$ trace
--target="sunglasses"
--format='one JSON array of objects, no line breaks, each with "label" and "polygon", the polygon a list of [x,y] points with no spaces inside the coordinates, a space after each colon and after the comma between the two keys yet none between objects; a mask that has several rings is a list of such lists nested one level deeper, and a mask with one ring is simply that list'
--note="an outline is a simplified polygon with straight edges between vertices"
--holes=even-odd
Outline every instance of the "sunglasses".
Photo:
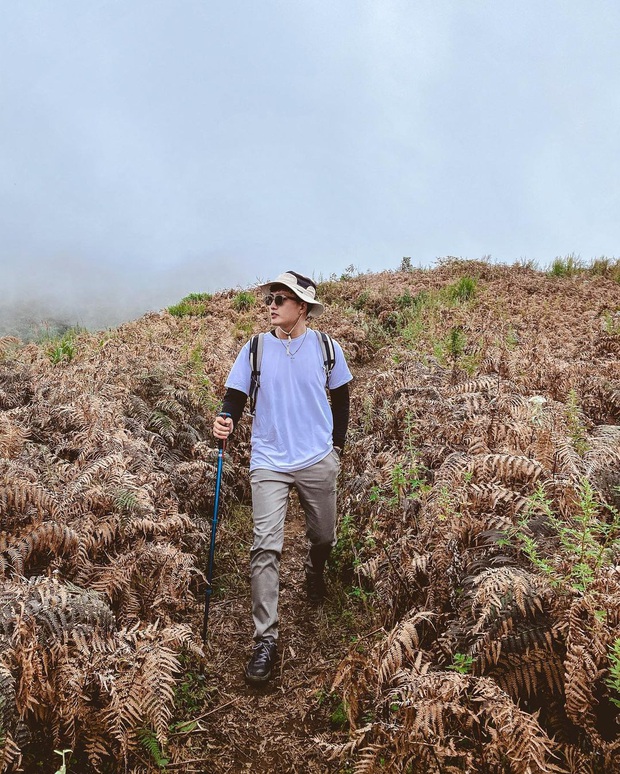
[{"label": "sunglasses", "polygon": [[291,296],[280,294],[275,294],[271,294],[271,293],[264,297],[264,301],[267,306],[271,306],[275,301],[275,305],[278,307],[282,306],[286,300],[295,300],[295,298]]}]

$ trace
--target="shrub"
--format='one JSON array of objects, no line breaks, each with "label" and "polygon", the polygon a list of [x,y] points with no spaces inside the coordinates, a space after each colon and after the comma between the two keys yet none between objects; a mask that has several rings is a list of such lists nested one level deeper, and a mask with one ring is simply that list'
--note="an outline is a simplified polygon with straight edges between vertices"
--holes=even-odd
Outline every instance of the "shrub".
[{"label": "shrub", "polygon": [[567,396],[565,407],[565,411],[568,428],[568,435],[576,452],[582,457],[588,451],[589,447],[587,427],[584,422],[584,417],[582,409],[580,405],[578,396],[575,389],[571,389]]},{"label": "shrub", "polygon": [[167,311],[172,315],[177,317],[192,316],[203,316],[207,313],[208,303],[211,299],[212,295],[208,293],[192,293],[182,299],[178,304],[168,307]]},{"label": "shrub", "polygon": [[[354,264],[351,264],[346,267],[344,271],[340,276],[341,281],[348,280],[352,279],[357,276],[360,276],[361,272]],[[336,274],[332,274],[329,278],[336,278]]]},{"label": "shrub", "polygon": [[474,278],[467,276],[462,276],[459,280],[448,287],[448,295],[451,301],[465,302],[473,298],[476,292],[476,288],[477,284]]},{"label": "shrub", "polygon": [[206,293],[191,293],[183,299],[186,301],[189,302],[206,302],[212,299],[212,294],[204,292]]},{"label": "shrub", "polygon": [[620,336],[620,309],[613,314],[609,311],[604,312],[602,324],[604,332],[609,336],[616,337]]},{"label": "shrub", "polygon": [[357,297],[353,302],[353,307],[357,310],[362,310],[366,306],[368,302],[370,297],[370,292],[367,290],[363,290]]},{"label": "shrub", "polygon": [[76,338],[83,330],[78,326],[67,330],[62,337],[48,340],[48,345],[46,351],[49,358],[53,364],[68,363],[74,358],[76,351],[74,342]]},{"label": "shrub", "polygon": [[[515,535],[521,544],[523,552],[537,569],[547,576],[553,587],[563,586],[582,593],[593,583],[600,568],[611,565],[614,557],[614,545],[617,541],[620,528],[620,513],[609,506],[605,507],[596,499],[596,493],[588,479],[581,478],[577,490],[577,508],[570,520],[555,513],[541,483],[529,499],[531,507],[519,521],[520,529]],[[535,515],[536,508],[545,515],[548,532],[555,533],[557,543],[561,549],[561,561],[557,559],[558,552],[555,546],[551,549],[557,556],[549,555],[552,544],[549,540],[545,543],[537,538],[528,525],[529,519]]]},{"label": "shrub", "polygon": [[412,305],[414,300],[410,293],[408,289],[401,295],[396,297],[395,301],[399,308],[404,309],[408,308]]},{"label": "shrub", "polygon": [[414,296],[411,295],[408,289],[401,295],[396,298],[396,303],[401,310],[411,310],[415,312],[419,311],[424,306],[425,306],[430,299],[429,293],[426,291],[421,291]]},{"label": "shrub", "polygon": [[245,311],[250,309],[256,304],[256,297],[251,292],[245,291],[240,291],[232,300],[232,306],[238,311]]},{"label": "shrub", "polygon": [[53,346],[48,351],[48,355],[51,362],[55,365],[64,362],[70,362],[73,358],[75,354],[75,348],[72,342],[67,340],[62,340],[57,346]]},{"label": "shrub", "polygon": [[535,259],[529,259],[525,257],[522,257],[512,264],[514,265],[512,266],[533,271],[539,271],[539,266]]},{"label": "shrub", "polygon": [[603,256],[592,261],[592,262],[588,269],[590,273],[596,276],[603,276],[616,282],[620,283],[620,259],[610,259]]},{"label": "shrub", "polygon": [[609,668],[609,675],[604,681],[608,689],[617,695],[610,697],[611,702],[620,709],[620,701],[617,697],[620,693],[620,637],[614,640],[608,655],[610,667]]},{"label": "shrub", "polygon": [[548,273],[550,276],[559,277],[570,277],[582,272],[584,268],[581,260],[572,253],[565,258],[557,257],[554,260]]}]

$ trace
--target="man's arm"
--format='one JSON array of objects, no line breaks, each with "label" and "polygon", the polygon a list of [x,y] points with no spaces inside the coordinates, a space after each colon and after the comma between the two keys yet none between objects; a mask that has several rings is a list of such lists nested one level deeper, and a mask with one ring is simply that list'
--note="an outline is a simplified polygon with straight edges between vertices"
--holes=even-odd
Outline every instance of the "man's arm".
[{"label": "man's arm", "polygon": [[248,396],[242,391],[232,388],[227,388],[224,398],[221,411],[230,415],[233,421],[234,426],[235,428],[243,413]]},{"label": "man's arm", "polygon": [[342,451],[346,441],[346,437],[349,419],[350,401],[349,382],[333,390],[330,390],[331,408],[333,420],[333,445]]}]

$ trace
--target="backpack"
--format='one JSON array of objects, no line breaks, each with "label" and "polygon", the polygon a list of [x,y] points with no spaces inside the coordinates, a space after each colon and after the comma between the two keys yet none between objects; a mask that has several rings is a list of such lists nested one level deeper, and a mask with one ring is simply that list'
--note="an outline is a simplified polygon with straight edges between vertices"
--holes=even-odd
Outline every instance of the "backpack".
[{"label": "backpack", "polygon": [[[249,413],[253,418],[255,414],[256,399],[260,383],[261,366],[265,333],[260,333],[252,336],[250,340],[249,355],[251,370],[251,376],[249,398]],[[319,338],[323,355],[323,367],[326,379],[325,386],[327,391],[330,376],[335,364],[335,350],[333,341],[329,335],[323,332],[315,331]]]}]

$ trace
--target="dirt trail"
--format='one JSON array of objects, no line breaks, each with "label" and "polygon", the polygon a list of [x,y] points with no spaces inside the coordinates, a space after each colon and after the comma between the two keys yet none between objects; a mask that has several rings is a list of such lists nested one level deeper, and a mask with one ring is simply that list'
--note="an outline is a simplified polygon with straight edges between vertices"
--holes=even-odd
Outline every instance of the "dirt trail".
[{"label": "dirt trail", "polygon": [[285,541],[281,567],[280,614],[280,632],[278,661],[274,677],[265,687],[256,688],[245,684],[243,668],[251,653],[253,630],[250,611],[249,544],[240,548],[239,557],[245,556],[245,577],[239,577],[239,585],[230,596],[225,590],[220,597],[215,595],[211,605],[205,677],[210,696],[202,712],[210,713],[200,721],[201,728],[176,739],[184,746],[175,750],[175,770],[187,772],[302,772],[309,774],[339,770],[336,764],[330,764],[312,737],[330,731],[331,703],[325,700],[335,667],[346,651],[350,630],[338,622],[341,602],[336,589],[322,608],[312,608],[305,600],[303,562],[306,549],[303,515],[296,498],[292,495],[285,527]]},{"label": "dirt trail", "polygon": [[[236,517],[229,513],[220,523],[214,583],[216,589],[211,603],[205,677],[208,694],[206,705],[191,717],[208,713],[199,723],[202,729],[187,735],[184,749],[176,748],[174,759],[179,761],[175,771],[227,774],[236,772],[325,774],[342,770],[342,763],[328,761],[326,754],[313,739],[318,734],[330,734],[335,740],[337,725],[332,716],[337,706],[328,694],[336,668],[349,649],[353,637],[366,635],[370,618],[328,574],[328,598],[321,608],[312,608],[305,598],[303,562],[307,551],[304,516],[294,490],[290,498],[285,527],[285,538],[282,558],[279,608],[280,626],[278,661],[274,676],[267,686],[260,688],[251,687],[244,681],[244,667],[251,654],[253,627],[251,616],[249,569],[249,553],[251,545],[251,509],[245,505],[241,510],[243,524],[230,524]],[[352,400],[359,399],[375,366],[383,361],[383,353],[378,353],[373,363],[352,369],[355,381]],[[218,573],[220,581],[226,576],[226,588],[218,590]],[[236,550],[227,549],[235,541]]]}]

